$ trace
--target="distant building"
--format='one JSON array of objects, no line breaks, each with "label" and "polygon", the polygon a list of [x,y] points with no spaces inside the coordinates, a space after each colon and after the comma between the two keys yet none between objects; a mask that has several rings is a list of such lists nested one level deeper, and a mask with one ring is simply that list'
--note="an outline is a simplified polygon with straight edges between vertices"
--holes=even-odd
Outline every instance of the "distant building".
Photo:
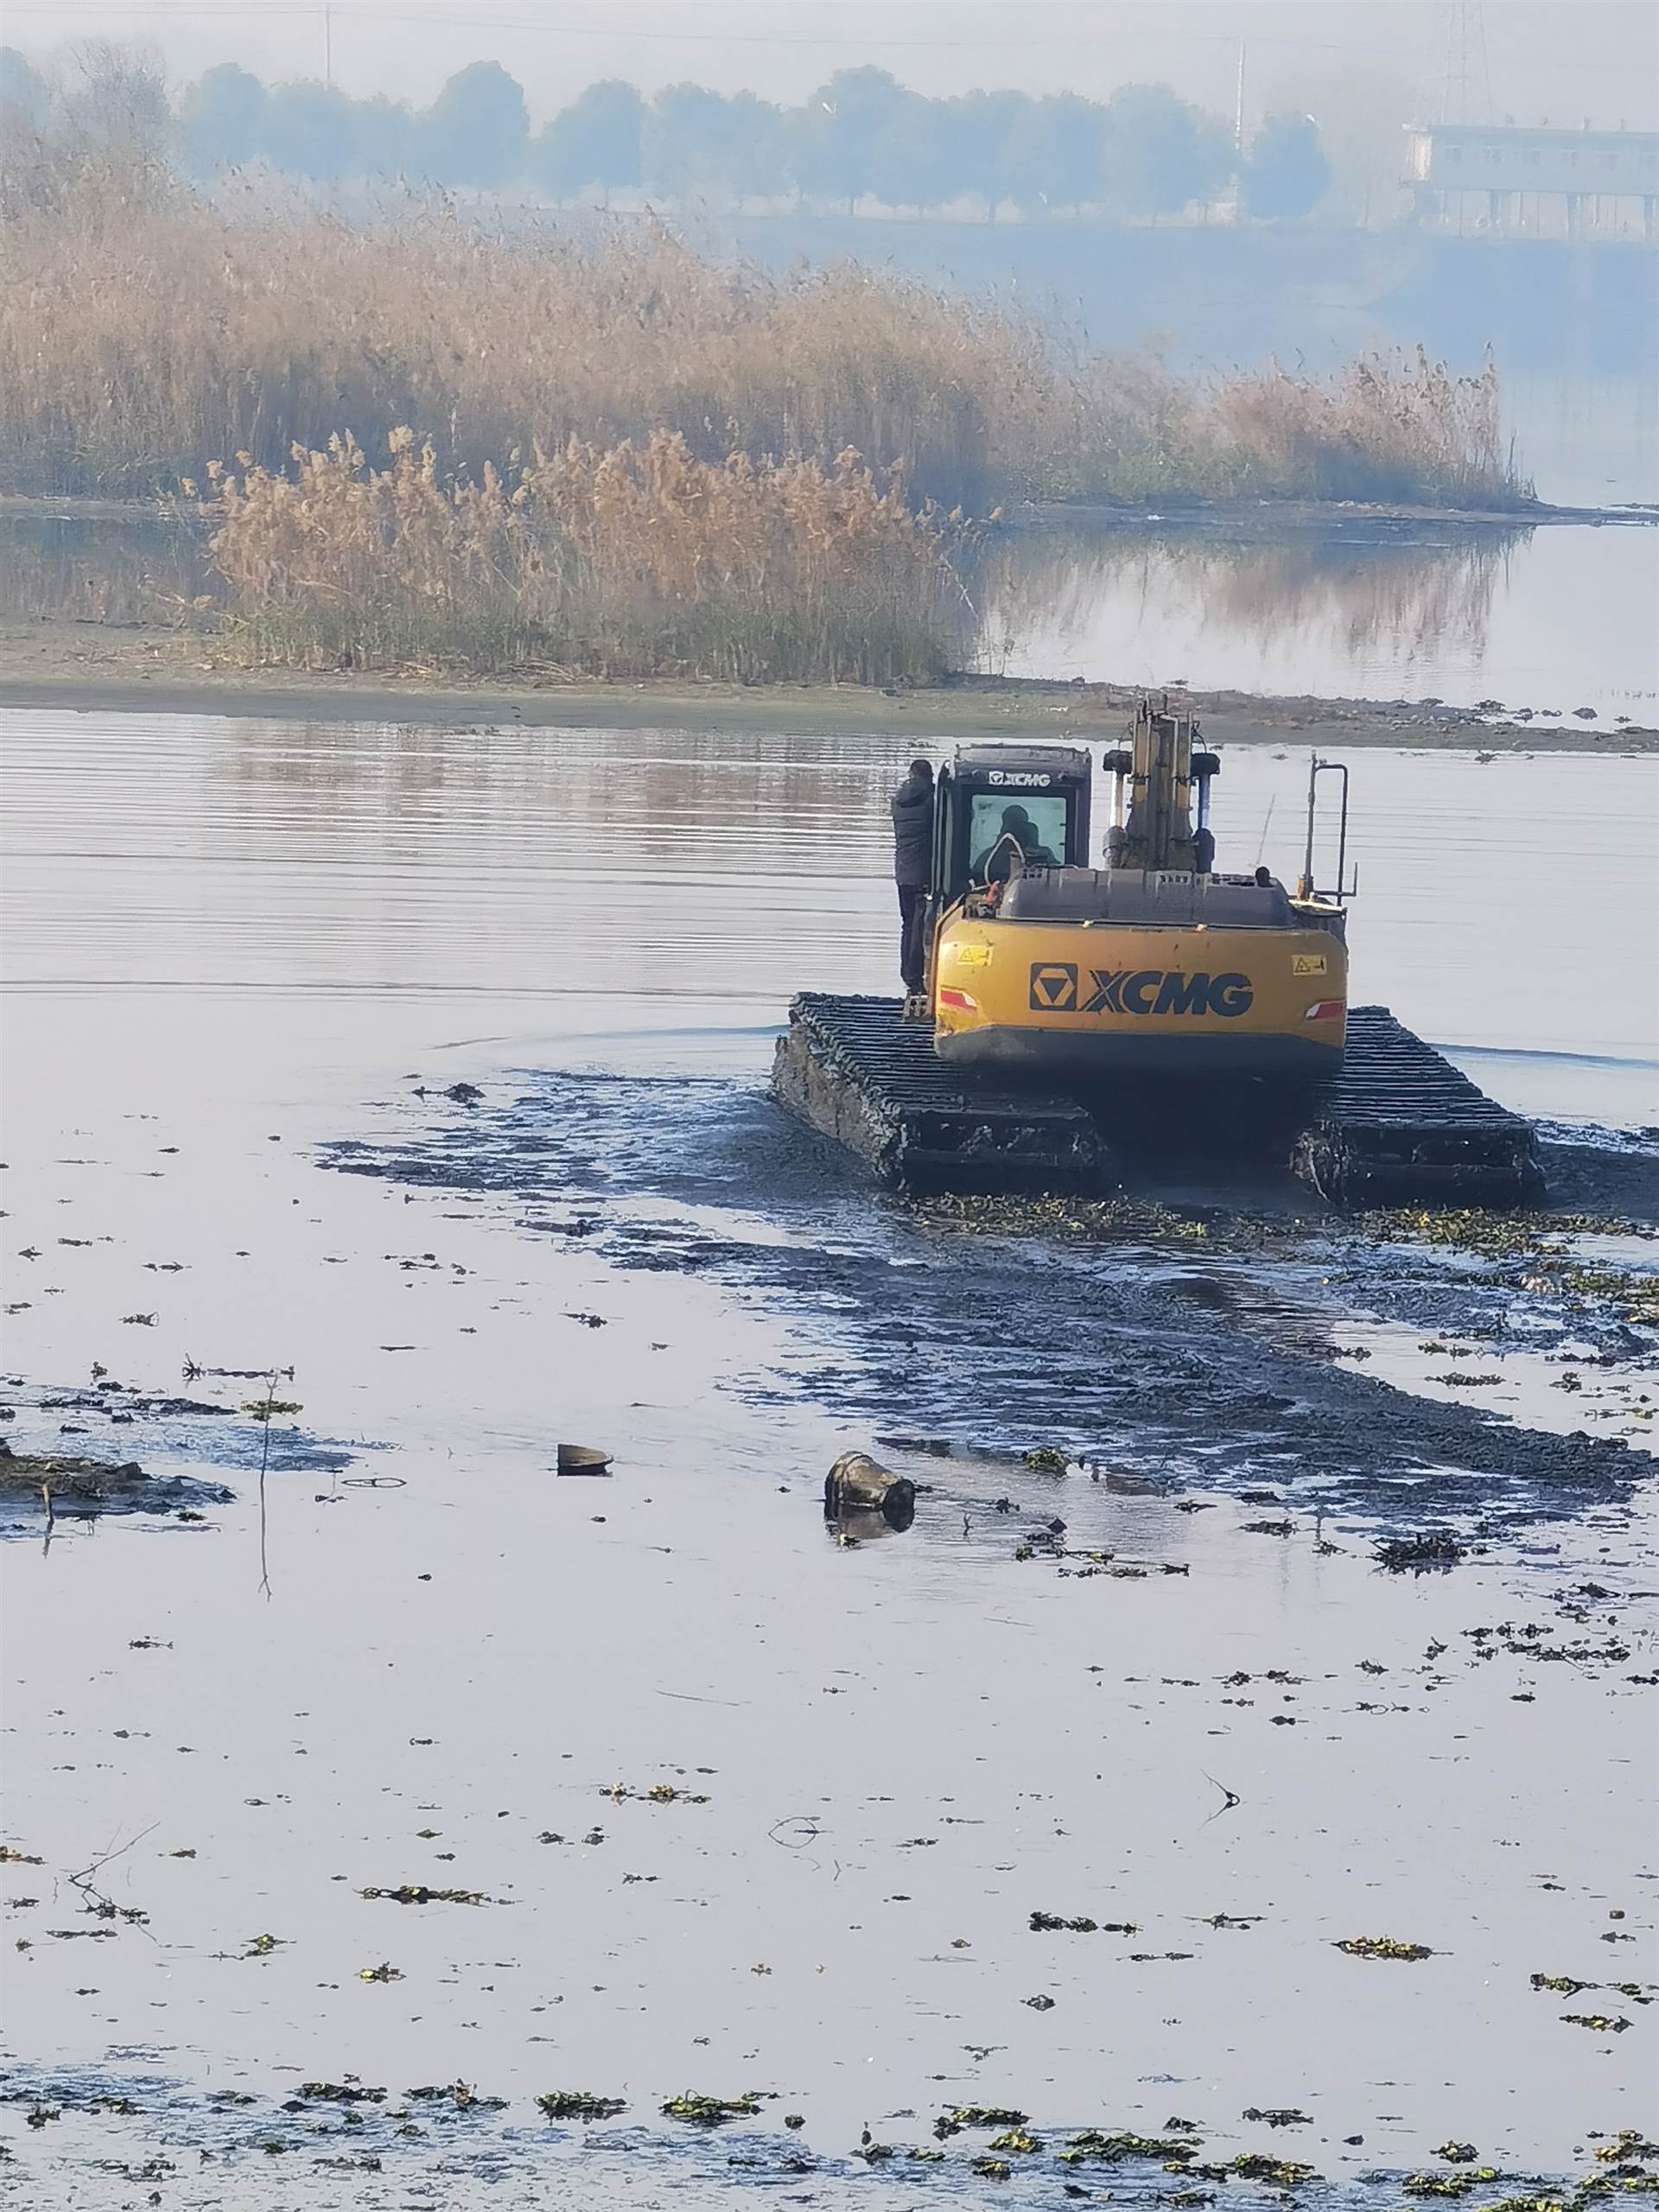
[{"label": "distant building", "polygon": [[1659,237],[1659,133],[1448,124],[1408,125],[1405,181],[1416,221],[1433,228],[1531,236],[1603,238]]}]

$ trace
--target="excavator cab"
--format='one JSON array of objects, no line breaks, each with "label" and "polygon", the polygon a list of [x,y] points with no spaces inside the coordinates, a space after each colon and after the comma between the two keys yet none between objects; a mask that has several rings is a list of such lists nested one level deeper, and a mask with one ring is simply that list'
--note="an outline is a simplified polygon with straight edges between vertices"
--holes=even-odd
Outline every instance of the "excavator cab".
[{"label": "excavator cab", "polygon": [[1078,749],[989,744],[963,748],[940,770],[936,786],[931,894],[932,919],[957,901],[994,906],[998,888],[1028,868],[1086,866],[1089,855],[1090,763],[1089,753]]}]

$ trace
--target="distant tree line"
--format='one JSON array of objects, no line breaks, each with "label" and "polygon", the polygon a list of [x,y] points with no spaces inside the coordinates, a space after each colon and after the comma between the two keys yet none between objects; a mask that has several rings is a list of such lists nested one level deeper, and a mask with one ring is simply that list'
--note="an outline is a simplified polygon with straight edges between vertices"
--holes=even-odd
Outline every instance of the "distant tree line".
[{"label": "distant tree line", "polygon": [[212,68],[171,105],[157,70],[118,48],[104,48],[69,91],[48,84],[21,54],[0,48],[0,108],[48,137],[68,130],[137,138],[201,179],[256,164],[315,182],[380,177],[467,190],[536,190],[560,201],[622,192],[664,201],[791,200],[855,207],[864,200],[922,213],[969,202],[993,219],[1006,208],[1033,217],[1096,210],[1141,222],[1210,202],[1236,181],[1243,212],[1259,219],[1295,219],[1312,211],[1331,181],[1316,123],[1303,114],[1270,115],[1240,156],[1227,124],[1159,85],[1123,86],[1106,101],[995,90],[936,99],[914,92],[873,66],[840,71],[797,107],[682,83],[646,99],[625,81],[597,82],[536,130],[520,85],[496,62],[477,62],[454,74],[424,111],[378,97],[362,100],[310,79],[270,86],[234,63]]}]

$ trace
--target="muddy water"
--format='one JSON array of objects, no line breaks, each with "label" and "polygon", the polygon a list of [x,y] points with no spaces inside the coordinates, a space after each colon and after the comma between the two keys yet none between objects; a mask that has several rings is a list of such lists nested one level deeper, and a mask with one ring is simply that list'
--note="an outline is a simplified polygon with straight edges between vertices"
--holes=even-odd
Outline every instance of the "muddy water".
[{"label": "muddy water", "polygon": [[[747,2178],[820,2204],[985,2201],[984,2132],[949,2141],[944,2168],[849,2164],[860,2140],[932,2147],[932,2115],[959,2100],[1019,2106],[1050,2149],[1011,2154],[1013,2201],[1055,2202],[1060,2128],[1198,2123],[1208,2161],[1266,2149],[1342,2184],[1471,2140],[1506,2179],[1573,2171],[1589,2132],[1637,2121],[1654,2061],[1651,1675],[1649,1494],[1607,1448],[1568,1455],[1451,1403],[1408,1435],[1409,1400],[1318,1353],[1319,1281],[1148,1251],[1096,1261],[945,1239],[869,1203],[753,1101],[779,1002],[797,983],[880,987],[890,947],[880,808],[895,742],[465,733],[18,716],[6,735],[6,1365],[12,1446],[96,1452],[228,1480],[237,1501],[197,1522],[66,1522],[5,1550],[6,1841],[43,1862],[6,1865],[5,2031],[20,2068],[0,2113],[22,2202],[99,2207],[149,2191],[183,2205],[460,2203],[722,2202]],[[1648,1041],[1617,951],[1643,918],[1643,770],[1587,759],[1490,766],[1405,754],[1362,763],[1363,986],[1433,1033],[1491,1055],[1479,1078],[1553,1112],[1643,1119]],[[294,1370],[264,1481],[259,1423],[51,1408],[92,1368],[149,1393],[197,1369]],[[836,1450],[895,1432],[954,1446],[882,1447],[930,1488],[908,1535],[831,1545],[815,1497]],[[1380,1576],[1370,1548],[1402,1494],[1411,1526],[1491,1499],[1491,1531],[1449,1576]],[[1284,825],[1301,768],[1262,753],[1227,760],[1234,823]],[[671,2143],[662,2098],[775,2091],[755,2123]],[[1518,890],[1541,848],[1605,895],[1567,925]],[[608,2129],[542,2128],[531,2099],[556,2088],[627,2098]],[[1255,1300],[1261,1403],[1203,1395]],[[358,2130],[295,2088],[354,2074],[391,2094]],[[1437,885],[1486,964],[1474,988],[1413,904]],[[400,2093],[461,2078],[508,2106],[449,2124]],[[553,1475],[561,1436],[615,1452],[608,1481]],[[1014,1447],[1057,1440],[1096,1463],[1037,1477]],[[1350,1957],[1335,1944],[1374,1935],[1429,1946],[1419,1962]],[[1171,2184],[1140,2166],[1076,2170],[1117,2195]],[[190,1391],[236,1409],[268,1386],[204,1373]],[[363,1897],[407,1882],[479,1894],[475,1905]],[[1348,1287],[1330,1348],[1382,1328]],[[1095,1933],[1032,1931],[1033,1910],[1097,1920]],[[86,2111],[92,2084],[133,2096],[131,2116]],[[476,1107],[428,1095],[467,1079]]]}]

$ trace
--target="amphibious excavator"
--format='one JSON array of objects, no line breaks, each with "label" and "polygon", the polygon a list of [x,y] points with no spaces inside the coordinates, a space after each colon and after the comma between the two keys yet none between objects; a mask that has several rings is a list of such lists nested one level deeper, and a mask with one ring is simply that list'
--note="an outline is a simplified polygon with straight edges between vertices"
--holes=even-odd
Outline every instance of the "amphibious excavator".
[{"label": "amphibious excavator", "polygon": [[[802,994],[777,1051],[772,1090],[785,1105],[861,1156],[886,1184],[917,1192],[1110,1190],[1128,1158],[1154,1154],[1217,1154],[1290,1164],[1331,1202],[1524,1204],[1543,1193],[1531,1126],[1492,1101],[1383,1009],[1347,1005],[1348,772],[1344,763],[1312,760],[1303,869],[1292,892],[1266,868],[1219,872],[1210,817],[1219,756],[1203,748],[1197,721],[1165,701],[1141,702],[1124,746],[1106,752],[1100,766],[1113,786],[1112,817],[1098,865],[1090,849],[1091,754],[1083,749],[1039,744],[962,747],[935,778],[925,989],[907,1000]],[[1316,832],[1334,803],[1335,883],[1315,887]]]}]

